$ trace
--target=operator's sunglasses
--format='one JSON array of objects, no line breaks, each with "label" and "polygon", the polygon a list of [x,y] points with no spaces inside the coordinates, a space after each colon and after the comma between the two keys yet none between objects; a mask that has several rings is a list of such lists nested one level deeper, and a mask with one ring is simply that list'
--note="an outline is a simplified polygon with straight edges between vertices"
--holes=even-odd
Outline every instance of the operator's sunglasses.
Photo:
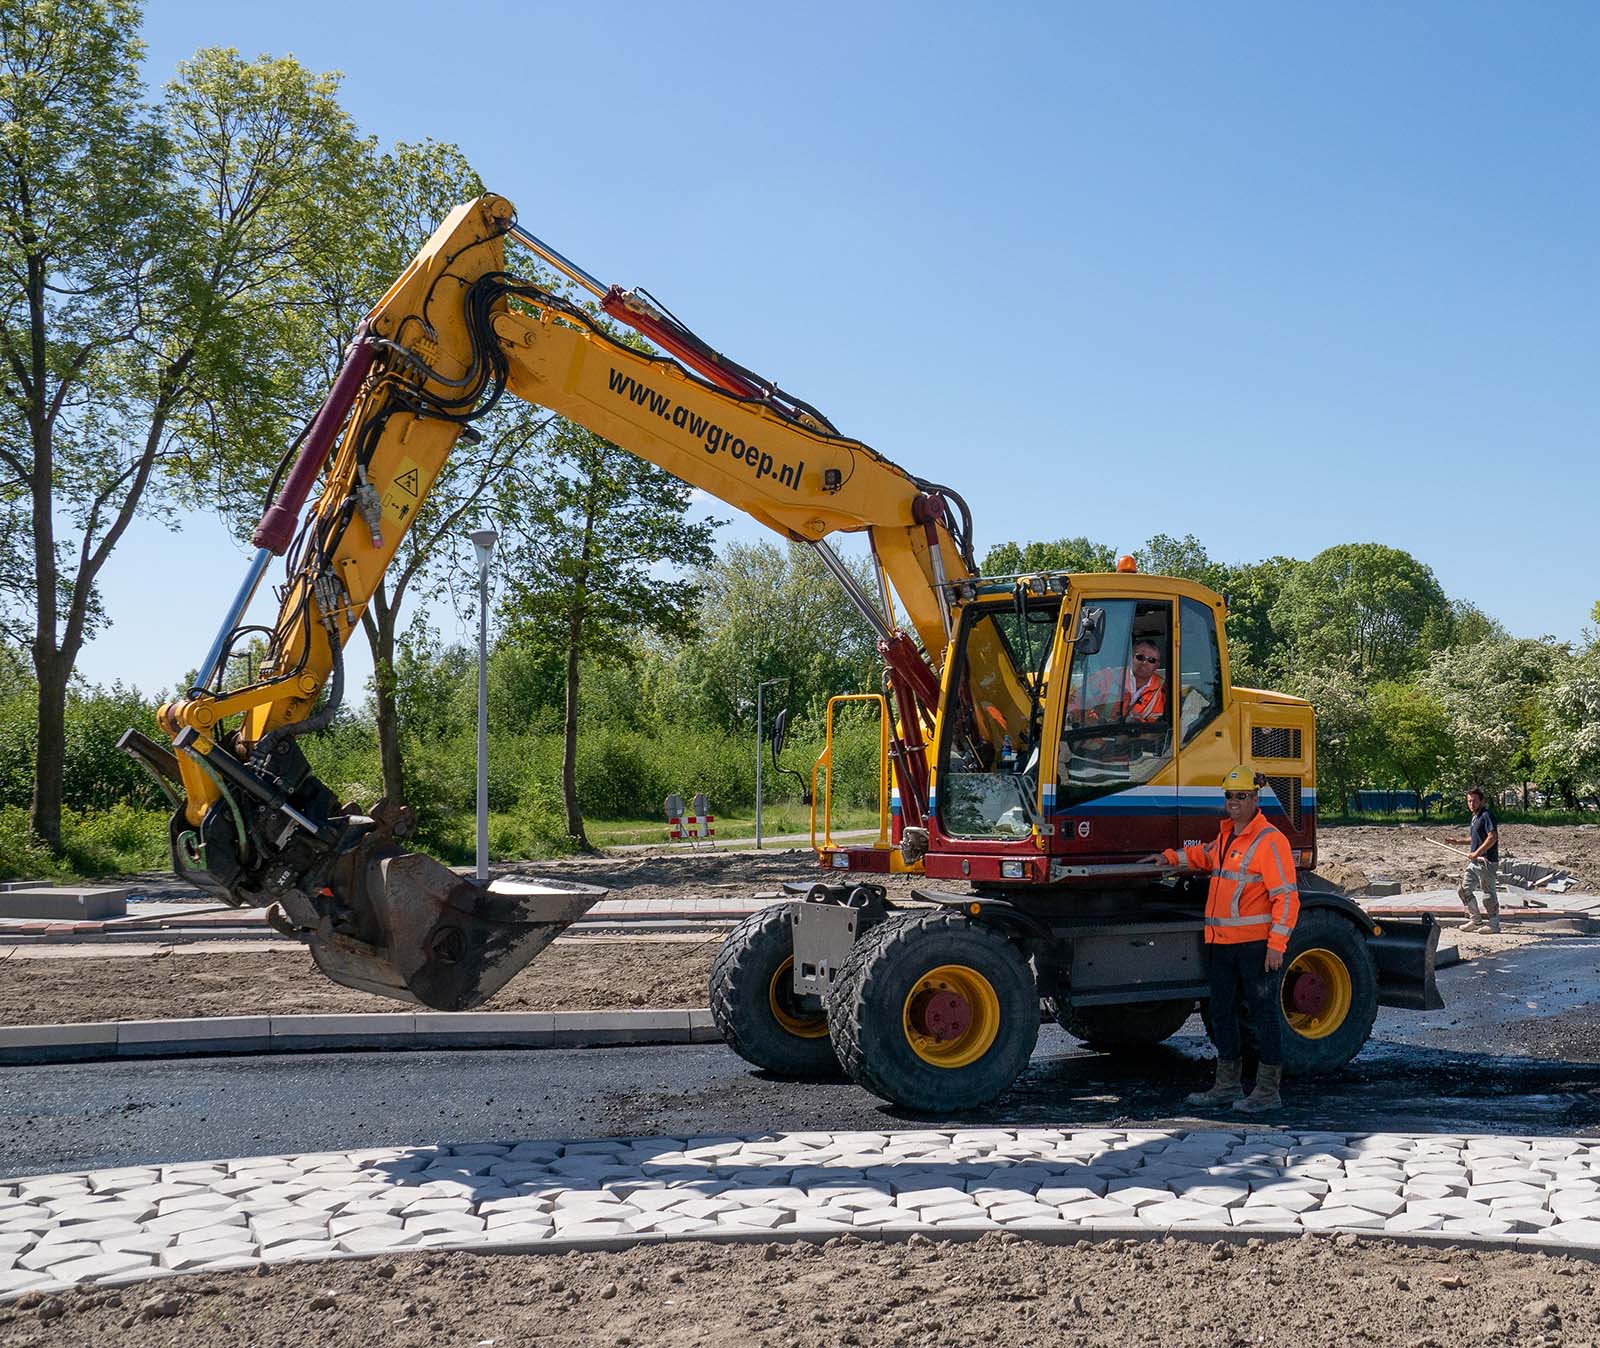
[{"label": "operator's sunglasses", "polygon": [[1134,663],[1140,663],[1159,664],[1160,656],[1145,656],[1137,654],[1133,656]]},{"label": "operator's sunglasses", "polygon": [[1225,799],[1231,801],[1247,801],[1257,794],[1255,790],[1248,791],[1225,791]]}]

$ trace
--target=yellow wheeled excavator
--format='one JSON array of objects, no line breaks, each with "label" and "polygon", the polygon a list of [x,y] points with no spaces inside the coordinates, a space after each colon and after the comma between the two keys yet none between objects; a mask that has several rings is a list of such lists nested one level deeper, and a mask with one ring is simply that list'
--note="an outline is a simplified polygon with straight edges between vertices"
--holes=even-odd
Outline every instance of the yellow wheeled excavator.
[{"label": "yellow wheeled excavator", "polygon": [[[121,744],[154,772],[172,798],[171,851],[175,873],[236,906],[266,905],[273,925],[307,943],[320,969],[340,983],[449,1011],[479,1006],[600,896],[585,886],[471,880],[408,847],[416,816],[403,802],[342,803],[315,777],[297,741],[329,724],[344,694],[343,647],[456,441],[506,393],[552,410],[815,550],[879,638],[884,763],[880,838],[859,848],[819,845],[822,878],[731,934],[712,974],[711,1008],[729,1044],[755,1064],[799,1076],[844,1069],[885,1098],[919,1109],[965,1109],[1003,1093],[1026,1062],[1038,1030],[1040,998],[1072,1033],[1109,1049],[1150,1043],[1174,1032],[1203,997],[1201,895],[1190,880],[1138,858],[1215,832],[1224,773],[1242,758],[1267,775],[1264,808],[1289,838],[1302,872],[1302,919],[1288,957],[1283,1010],[1290,1070],[1340,1067],[1364,1044],[1378,1005],[1435,1007],[1433,924],[1378,924],[1315,876],[1315,719],[1303,700],[1230,686],[1222,598],[1195,583],[1120,568],[1112,574],[979,575],[968,509],[955,491],[917,477],[837,429],[822,412],[709,347],[646,293],[603,284],[519,225],[510,202],[490,194],[456,208],[361,324],[325,402],[287,456],[253,539],[257,551],[189,691],[157,713],[170,745],[128,731]],[[249,603],[278,556],[287,570],[265,661],[245,684],[223,684]],[[1159,714],[1131,716],[1103,691],[1121,686],[1133,647],[1156,652],[1165,689]],[[874,583],[865,590],[827,542],[844,531],[868,535]],[[875,876],[906,871],[959,888],[917,888],[915,905],[892,904]],[[567,278],[559,289],[507,270],[507,244],[518,245]],[[619,339],[617,323],[645,336],[663,355]]]}]

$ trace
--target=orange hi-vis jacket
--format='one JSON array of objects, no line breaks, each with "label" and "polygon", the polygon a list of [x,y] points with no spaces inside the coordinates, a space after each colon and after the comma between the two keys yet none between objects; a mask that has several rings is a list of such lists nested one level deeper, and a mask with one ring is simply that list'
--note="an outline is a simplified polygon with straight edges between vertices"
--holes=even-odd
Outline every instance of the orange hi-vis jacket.
[{"label": "orange hi-vis jacket", "polygon": [[1287,838],[1259,812],[1235,835],[1231,820],[1224,818],[1216,841],[1207,846],[1190,845],[1179,851],[1169,848],[1163,853],[1169,864],[1182,864],[1211,873],[1205,912],[1205,943],[1231,944],[1266,940],[1269,948],[1283,953],[1300,912],[1294,858]]},{"label": "orange hi-vis jacket", "polygon": [[1159,721],[1166,715],[1166,702],[1164,684],[1160,675],[1153,675],[1142,686],[1138,685],[1131,671],[1124,668],[1111,667],[1100,671],[1088,679],[1083,695],[1069,696],[1069,714],[1078,715],[1087,702],[1091,722],[1103,720]]}]

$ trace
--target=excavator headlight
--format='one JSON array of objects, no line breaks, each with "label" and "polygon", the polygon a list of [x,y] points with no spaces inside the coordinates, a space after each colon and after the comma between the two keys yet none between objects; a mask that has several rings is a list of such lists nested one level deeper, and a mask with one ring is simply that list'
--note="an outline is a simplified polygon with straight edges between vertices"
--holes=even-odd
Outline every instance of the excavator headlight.
[{"label": "excavator headlight", "polygon": [[1002,878],[1009,879],[1024,879],[1026,864],[1023,860],[1002,860],[1000,869]]},{"label": "excavator headlight", "polygon": [[835,869],[849,869],[849,856],[844,851],[837,851],[831,854],[830,865]]}]

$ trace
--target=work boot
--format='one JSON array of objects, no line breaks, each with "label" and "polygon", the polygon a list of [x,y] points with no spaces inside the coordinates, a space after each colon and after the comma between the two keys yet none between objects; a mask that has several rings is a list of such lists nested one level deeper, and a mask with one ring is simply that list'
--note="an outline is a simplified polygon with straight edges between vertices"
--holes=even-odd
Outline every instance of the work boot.
[{"label": "work boot", "polygon": [[1220,1106],[1239,1101],[1243,1097],[1242,1082],[1242,1060],[1225,1060],[1218,1058],[1216,1065],[1215,1081],[1211,1088],[1189,1094],[1185,1100],[1186,1105],[1203,1107],[1210,1106]]},{"label": "work boot", "polygon": [[1474,891],[1461,887],[1458,891],[1458,896],[1466,909],[1468,914],[1468,919],[1463,925],[1461,930],[1467,932],[1477,932],[1486,929],[1483,914],[1478,905]]},{"label": "work boot", "polygon": [[1259,1068],[1254,1088],[1248,1096],[1234,1102],[1233,1109],[1237,1112],[1248,1114],[1261,1114],[1281,1108],[1283,1103],[1280,1092],[1283,1067],[1262,1064]]}]

